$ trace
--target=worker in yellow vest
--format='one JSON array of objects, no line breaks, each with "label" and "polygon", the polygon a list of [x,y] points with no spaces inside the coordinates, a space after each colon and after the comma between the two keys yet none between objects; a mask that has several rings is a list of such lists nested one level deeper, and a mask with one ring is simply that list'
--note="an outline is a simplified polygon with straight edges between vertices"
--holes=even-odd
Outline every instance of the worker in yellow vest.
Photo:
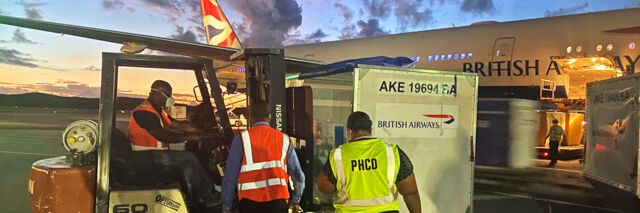
[{"label": "worker in yellow vest", "polygon": [[386,143],[380,139],[371,136],[371,128],[372,122],[366,113],[358,111],[351,114],[347,122],[347,130],[349,142],[338,147],[331,152],[322,172],[318,175],[318,187],[320,191],[327,194],[336,192],[334,203],[335,213],[346,212],[399,212],[398,193],[402,194],[405,202],[411,213],[421,212],[421,206],[412,164],[406,154],[396,145]]},{"label": "worker in yellow vest", "polygon": [[545,139],[549,139],[549,144],[550,162],[548,166],[553,168],[556,164],[559,156],[559,148],[560,142],[565,133],[562,127],[558,125],[559,121],[555,118],[552,122],[553,124],[550,128],[547,135]]}]

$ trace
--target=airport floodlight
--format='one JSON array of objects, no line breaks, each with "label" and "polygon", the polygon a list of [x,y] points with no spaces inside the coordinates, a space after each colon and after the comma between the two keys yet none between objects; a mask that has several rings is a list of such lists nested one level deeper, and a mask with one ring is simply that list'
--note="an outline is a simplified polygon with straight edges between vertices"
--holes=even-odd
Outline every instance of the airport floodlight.
[{"label": "airport floodlight", "polygon": [[608,43],[606,47],[607,51],[612,51],[614,47],[612,43],[609,43],[609,45]]},{"label": "airport floodlight", "polygon": [[147,45],[143,44],[139,44],[132,42],[125,42],[121,48],[120,51],[126,53],[139,53],[146,49],[147,47]]}]

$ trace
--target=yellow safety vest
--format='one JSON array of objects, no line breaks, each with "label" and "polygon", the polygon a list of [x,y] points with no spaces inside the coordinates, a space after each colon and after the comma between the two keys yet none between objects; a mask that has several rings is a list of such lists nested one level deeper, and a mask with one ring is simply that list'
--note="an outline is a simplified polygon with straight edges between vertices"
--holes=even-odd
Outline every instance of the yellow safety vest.
[{"label": "yellow safety vest", "polygon": [[388,144],[379,139],[375,138],[344,144],[333,150],[330,155],[330,163],[332,170],[336,177],[337,181],[337,193],[334,202],[335,212],[379,212],[399,210],[398,195],[397,188],[395,184],[400,165],[399,153],[397,147],[392,144]]}]

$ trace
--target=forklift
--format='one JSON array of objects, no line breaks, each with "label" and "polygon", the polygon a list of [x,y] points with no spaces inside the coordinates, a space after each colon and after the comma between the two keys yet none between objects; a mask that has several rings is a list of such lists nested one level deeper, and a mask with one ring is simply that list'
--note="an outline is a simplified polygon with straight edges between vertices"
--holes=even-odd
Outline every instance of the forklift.
[{"label": "forklift", "polygon": [[[139,159],[132,158],[130,143],[123,131],[116,128],[116,105],[118,86],[118,71],[120,67],[134,67],[193,70],[201,101],[198,106],[187,107],[187,119],[206,132],[208,137],[200,141],[188,141],[185,146],[185,151],[191,152],[197,157],[215,185],[220,185],[229,149],[235,134],[229,120],[213,61],[207,58],[175,56],[166,56],[120,53],[102,53],[101,90],[98,122],[82,120],[71,123],[63,132],[62,143],[70,155],[39,160],[33,164],[28,188],[33,212],[87,212],[108,213],[177,212],[184,213],[201,211],[192,199],[182,190],[179,176],[171,175],[172,167],[162,172],[127,166],[135,163]],[[305,141],[313,142],[312,123],[312,101],[310,88],[285,88],[285,68],[284,49],[258,48],[256,49],[245,49],[232,59],[237,60],[245,60],[246,71],[248,110],[250,114],[252,104],[260,101],[268,103],[272,110],[271,126],[292,136],[303,171],[307,177],[305,193],[301,202],[302,208],[312,208],[312,173],[311,168],[313,149],[313,144]]]}]

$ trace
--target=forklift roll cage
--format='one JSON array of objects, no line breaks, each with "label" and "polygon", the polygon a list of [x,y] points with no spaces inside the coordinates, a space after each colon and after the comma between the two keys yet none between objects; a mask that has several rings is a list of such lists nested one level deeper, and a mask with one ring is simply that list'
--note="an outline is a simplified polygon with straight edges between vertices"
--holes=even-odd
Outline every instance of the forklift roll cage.
[{"label": "forklift roll cage", "polygon": [[[208,108],[205,112],[210,112],[212,116],[214,111],[210,101],[212,96],[217,109],[217,115],[220,119],[220,125],[217,124],[214,116],[213,122],[213,126],[221,127],[224,135],[224,144],[229,145],[234,136],[231,127],[222,95],[218,80],[215,74],[215,68],[211,59],[179,56],[167,56],[143,55],[120,53],[110,53],[102,52],[101,91],[99,109],[99,140],[96,180],[96,193],[95,208],[96,212],[108,212],[110,183],[109,177],[110,161],[111,134],[115,123],[115,102],[117,95],[118,72],[120,67],[162,68],[167,69],[193,70],[203,99],[203,107]],[[207,90],[207,86],[211,89],[210,94]],[[202,74],[206,72],[206,76]]]}]

